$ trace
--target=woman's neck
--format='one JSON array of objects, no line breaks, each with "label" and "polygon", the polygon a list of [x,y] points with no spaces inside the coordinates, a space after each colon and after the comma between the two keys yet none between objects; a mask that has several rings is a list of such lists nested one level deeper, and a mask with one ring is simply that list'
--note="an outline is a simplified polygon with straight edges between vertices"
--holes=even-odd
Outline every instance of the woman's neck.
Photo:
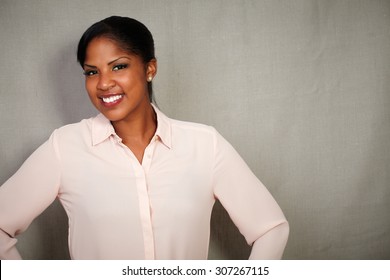
[{"label": "woman's neck", "polygon": [[122,139],[122,143],[132,150],[132,151],[141,164],[144,151],[154,135],[157,128],[157,117],[156,115],[151,104],[146,110],[134,117],[112,123],[113,126],[117,135]]}]

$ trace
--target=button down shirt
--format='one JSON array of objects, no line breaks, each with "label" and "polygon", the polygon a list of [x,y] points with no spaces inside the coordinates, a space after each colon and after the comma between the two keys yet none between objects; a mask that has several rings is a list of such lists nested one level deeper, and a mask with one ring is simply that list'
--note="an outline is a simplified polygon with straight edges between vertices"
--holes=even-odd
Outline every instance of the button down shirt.
[{"label": "button down shirt", "polygon": [[254,175],[231,145],[212,127],[170,119],[154,107],[157,115],[157,131],[145,151],[141,165],[128,147],[124,145],[108,119],[102,115],[57,129],[46,142],[31,155],[17,172],[0,189],[0,254],[11,257],[16,255],[14,246],[16,242],[15,236],[26,229],[33,220],[58,197],[69,218],[69,247],[71,258],[76,259],[206,259],[208,253],[211,212],[216,198],[220,201],[250,245],[279,225],[287,222],[282,211],[265,187]]}]

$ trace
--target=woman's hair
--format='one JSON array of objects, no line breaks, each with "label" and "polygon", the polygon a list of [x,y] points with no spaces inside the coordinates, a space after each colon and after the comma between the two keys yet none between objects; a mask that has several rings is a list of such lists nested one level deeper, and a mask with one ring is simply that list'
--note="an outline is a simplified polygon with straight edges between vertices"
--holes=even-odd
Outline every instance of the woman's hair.
[{"label": "woman's hair", "polygon": [[[86,30],[79,41],[77,53],[77,59],[82,68],[84,65],[88,45],[94,38],[103,37],[115,41],[121,49],[138,56],[142,59],[144,63],[147,63],[153,59],[155,59],[154,44],[153,36],[144,24],[132,18],[116,16],[112,16],[95,23]],[[148,92],[150,101],[154,101],[153,94],[152,83],[148,81]]]}]

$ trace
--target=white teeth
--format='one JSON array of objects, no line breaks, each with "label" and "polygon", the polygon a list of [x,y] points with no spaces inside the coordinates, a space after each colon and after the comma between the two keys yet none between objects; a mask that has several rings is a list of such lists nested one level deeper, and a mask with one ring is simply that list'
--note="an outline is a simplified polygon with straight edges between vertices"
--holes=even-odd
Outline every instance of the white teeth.
[{"label": "white teeth", "polygon": [[104,97],[102,98],[103,102],[107,103],[111,103],[116,101],[122,98],[124,96],[120,95],[114,95],[116,96]]}]

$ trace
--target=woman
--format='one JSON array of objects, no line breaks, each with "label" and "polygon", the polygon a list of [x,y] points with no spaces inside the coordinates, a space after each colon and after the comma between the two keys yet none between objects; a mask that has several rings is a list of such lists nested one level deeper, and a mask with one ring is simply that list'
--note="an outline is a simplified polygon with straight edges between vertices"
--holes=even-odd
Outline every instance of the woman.
[{"label": "woman", "polygon": [[58,197],[69,218],[69,247],[71,258],[76,259],[207,259],[211,211],[215,200],[219,199],[249,244],[253,245],[251,259],[276,259],[281,258],[288,236],[288,224],[280,208],[267,190],[254,175],[236,152],[212,127],[169,119],[152,104],[152,81],[157,72],[157,66],[152,35],[144,25],[133,19],[113,16],[96,23],[85,32],[78,45],[78,60],[84,71],[86,89],[92,103],[101,113],[96,117],[63,127],[54,131],[49,140],[34,152],[16,173],[0,189],[0,258],[20,258],[15,246],[15,236],[26,229],[33,219],[38,215]]}]

